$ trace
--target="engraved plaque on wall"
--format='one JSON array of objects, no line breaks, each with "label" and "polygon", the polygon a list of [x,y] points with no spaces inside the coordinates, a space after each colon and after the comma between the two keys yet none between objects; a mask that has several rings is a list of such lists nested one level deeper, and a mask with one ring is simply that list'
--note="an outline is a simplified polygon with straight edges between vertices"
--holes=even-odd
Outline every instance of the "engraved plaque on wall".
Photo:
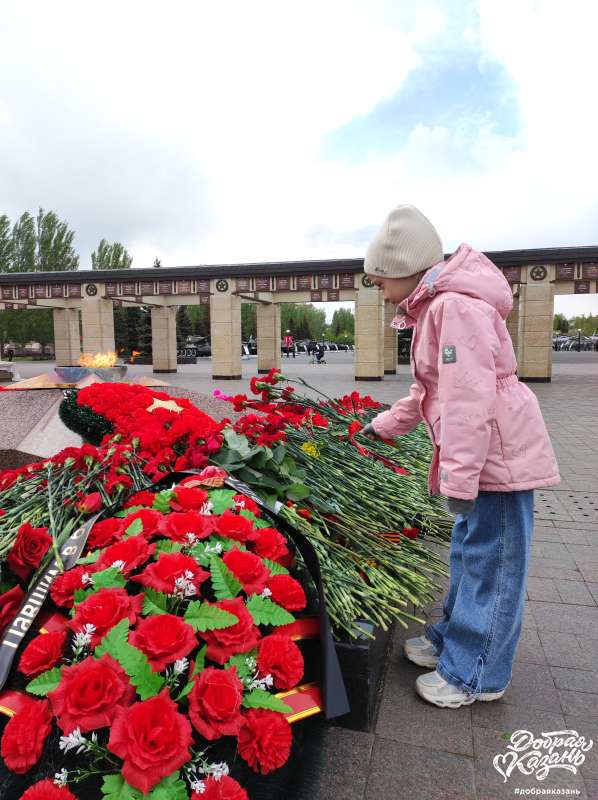
[{"label": "engraved plaque on wall", "polygon": [[141,281],[139,285],[139,290],[141,295],[154,295],[154,281]]},{"label": "engraved plaque on wall", "polygon": [[164,281],[160,280],[162,281],[158,281],[158,294],[172,294],[173,290],[172,281]]},{"label": "engraved plaque on wall", "polygon": [[51,284],[51,298],[62,298],[65,296],[63,284]]},{"label": "engraved plaque on wall", "polygon": [[590,293],[590,282],[582,280],[576,280],[574,283],[574,293]]},{"label": "engraved plaque on wall", "polygon": [[311,297],[310,298],[312,302],[321,302],[322,300],[322,291],[320,290],[311,290],[311,294],[310,292]]},{"label": "engraved plaque on wall", "polygon": [[296,279],[296,290],[310,290],[312,281],[310,275],[299,275]]},{"label": "engraved plaque on wall", "polygon": [[340,295],[339,290],[335,289],[329,289],[327,292],[327,300],[330,301],[339,301],[340,297]]},{"label": "engraved plaque on wall", "polygon": [[270,291],[270,277],[255,277],[255,287],[256,291]]},{"label": "engraved plaque on wall", "polygon": [[290,278],[287,276],[276,276],[276,289],[279,291],[286,291],[290,289]]},{"label": "engraved plaque on wall", "polygon": [[241,277],[236,279],[236,290],[246,292],[250,291],[250,279],[245,277]]},{"label": "engraved plaque on wall", "polygon": [[13,298],[13,287],[11,286],[3,286],[1,290],[1,295],[3,300],[12,300]]},{"label": "engraved plaque on wall", "polygon": [[321,289],[331,289],[333,286],[333,275],[329,274],[325,274],[321,275],[318,275],[318,287]]},{"label": "engraved plaque on wall", "polygon": [[136,296],[136,288],[134,282],[122,282],[122,294],[128,296]]},{"label": "engraved plaque on wall", "polygon": [[206,292],[210,292],[210,280],[203,278],[201,279],[197,279],[196,284],[196,291],[199,293]]},{"label": "engraved plaque on wall", "polygon": [[339,275],[339,288],[344,289],[350,289],[354,288],[354,274],[350,273],[344,273]]},{"label": "engraved plaque on wall", "polygon": [[72,298],[81,298],[82,294],[82,289],[81,284],[67,284],[68,296]]},{"label": "engraved plaque on wall", "polygon": [[46,285],[40,284],[36,284],[34,287],[34,297],[37,298],[46,298],[47,294],[46,289]]},{"label": "engraved plaque on wall", "polygon": [[106,283],[105,286],[105,292],[107,297],[115,297],[118,293],[117,288],[117,284],[112,282],[110,283]]},{"label": "engraved plaque on wall", "polygon": [[186,294],[191,294],[192,290],[192,284],[190,280],[178,280],[177,283],[177,294],[181,295]]},{"label": "engraved plaque on wall", "polygon": [[209,305],[210,301],[210,295],[208,294],[201,294],[200,297],[200,304],[203,305]]},{"label": "engraved plaque on wall", "polygon": [[562,263],[556,265],[556,280],[570,281],[575,279],[575,263]]},{"label": "engraved plaque on wall", "polygon": [[521,266],[507,266],[502,269],[503,274],[506,279],[509,283],[519,283],[521,280]]},{"label": "engraved plaque on wall", "polygon": [[598,263],[586,263],[582,265],[582,277],[585,279],[598,279]]},{"label": "engraved plaque on wall", "polygon": [[29,294],[29,287],[27,286],[19,286],[18,289],[18,298],[20,299],[24,299],[28,298]]}]

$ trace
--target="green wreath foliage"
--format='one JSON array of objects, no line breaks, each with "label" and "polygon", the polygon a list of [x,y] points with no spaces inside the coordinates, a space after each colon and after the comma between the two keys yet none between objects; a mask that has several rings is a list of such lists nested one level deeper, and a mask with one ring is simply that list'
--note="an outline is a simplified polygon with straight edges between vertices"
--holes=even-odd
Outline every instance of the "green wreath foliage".
[{"label": "green wreath foliage", "polygon": [[95,446],[99,445],[104,436],[113,432],[113,425],[107,419],[93,411],[88,406],[77,405],[77,390],[67,390],[59,408],[59,416],[65,426],[82,437],[84,441]]}]

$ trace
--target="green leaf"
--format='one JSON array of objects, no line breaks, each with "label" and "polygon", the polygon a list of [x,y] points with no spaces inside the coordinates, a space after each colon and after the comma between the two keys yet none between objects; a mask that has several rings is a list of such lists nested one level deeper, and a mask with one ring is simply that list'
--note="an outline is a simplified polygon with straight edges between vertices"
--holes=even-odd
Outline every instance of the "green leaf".
[{"label": "green leaf", "polygon": [[265,565],[269,570],[272,575],[279,575],[283,574],[288,575],[289,571],[283,566],[276,562],[263,558],[262,560]]},{"label": "green leaf", "polygon": [[124,779],[121,774],[104,775],[101,791],[105,800],[140,800],[145,797],[142,792],[130,786]]},{"label": "green leaf", "polygon": [[299,501],[304,499],[310,495],[310,490],[304,483],[297,482],[290,486],[286,493],[287,498],[294,501]]},{"label": "green leaf", "polygon": [[146,588],[144,591],[144,600],[143,604],[142,615],[159,615],[168,613],[167,602],[167,596],[150,588]]},{"label": "green leaf", "polygon": [[512,735],[512,733],[506,732],[502,734],[501,739],[509,741]]},{"label": "green leaf", "polygon": [[127,527],[123,535],[123,539],[127,539],[127,538],[141,534],[143,531],[143,524],[141,519],[137,518]]},{"label": "green leaf", "polygon": [[45,696],[50,692],[56,689],[61,680],[61,669],[57,667],[44,672],[28,683],[26,687],[26,691],[37,696]]},{"label": "green leaf", "polygon": [[170,501],[174,493],[173,490],[167,489],[162,490],[155,495],[153,504],[152,508],[161,512],[165,514],[170,512]]},{"label": "green leaf", "polygon": [[104,588],[120,588],[126,586],[126,580],[124,576],[117,567],[110,567],[93,574],[93,584],[92,591],[94,592]]},{"label": "green leaf", "polygon": [[154,554],[154,558],[157,559],[161,554],[165,553],[169,554],[171,553],[180,552],[183,546],[181,542],[178,542],[167,539],[165,539],[157,542]]},{"label": "green leaf", "polygon": [[215,489],[209,492],[209,500],[213,506],[213,514],[219,515],[228,509],[234,509],[235,505],[233,498],[236,493],[235,491],[227,489]]},{"label": "green leaf", "polygon": [[74,616],[75,606],[87,599],[91,595],[96,591],[92,588],[87,589],[79,589],[75,590],[74,595],[74,604],[71,610],[71,616]]},{"label": "green leaf", "polygon": [[118,518],[123,518],[142,509],[146,508],[146,506],[139,505],[133,506],[122,509],[113,515]]},{"label": "green leaf", "polygon": [[211,581],[214,592],[218,600],[231,599],[237,596],[242,589],[242,585],[235,577],[222,560],[217,556],[213,555],[210,560]]},{"label": "green leaf", "polygon": [[286,455],[287,455],[286,450],[286,446],[283,444],[279,444],[274,448],[273,453],[273,457],[276,462],[280,465],[283,461]]},{"label": "green leaf", "polygon": [[254,468],[260,469],[264,468],[271,457],[271,455],[260,448],[259,451],[252,456],[249,461],[250,466]]},{"label": "green leaf", "polygon": [[226,443],[231,450],[236,450],[243,460],[247,459],[250,455],[252,449],[246,436],[238,433],[231,428],[226,428],[223,433]]},{"label": "green leaf", "polygon": [[181,779],[178,771],[163,779],[149,794],[143,796],[149,800],[187,800],[188,796],[185,782]]},{"label": "green leaf", "polygon": [[223,629],[237,624],[238,618],[233,614],[207,602],[191,601],[188,606],[183,619],[197,631],[203,632],[209,630]]},{"label": "green leaf", "polygon": [[[253,524],[255,528],[260,528],[275,527],[271,521],[267,519],[261,518],[257,518]],[[264,495],[262,498],[267,505],[273,507],[276,500],[276,496],[270,495]]]},{"label": "green leaf", "polygon": [[247,666],[247,658],[254,658],[257,652],[256,648],[250,652],[238,654],[231,656],[224,666],[225,669],[235,666],[238,676],[241,680],[252,675],[252,670]]},{"label": "green leaf", "polygon": [[94,656],[98,658],[107,653],[113,657],[122,667],[136,688],[141,700],[145,700],[158,694],[164,685],[164,679],[157,673],[153,672],[145,654],[127,642],[128,636],[129,621],[125,617],[105,635],[95,650]]},{"label": "green leaf", "polygon": [[256,625],[269,625],[278,626],[293,623],[295,618],[283,608],[266,597],[262,597],[254,594],[249,599],[246,605],[252,616]]},{"label": "green leaf", "polygon": [[87,565],[95,563],[99,559],[101,554],[102,554],[103,550],[94,550],[86,555],[86,556],[81,558],[77,560],[76,565]]},{"label": "green leaf", "polygon": [[262,708],[267,709],[285,714],[291,712],[292,708],[286,704],[279,698],[265,690],[259,689],[254,689],[243,697],[243,706],[247,708]]}]

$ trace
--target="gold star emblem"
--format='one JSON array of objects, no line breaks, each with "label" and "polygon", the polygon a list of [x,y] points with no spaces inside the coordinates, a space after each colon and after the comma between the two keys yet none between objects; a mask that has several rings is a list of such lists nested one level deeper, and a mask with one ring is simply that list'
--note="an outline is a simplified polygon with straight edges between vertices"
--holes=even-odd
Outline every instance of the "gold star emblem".
[{"label": "gold star emblem", "polygon": [[180,413],[184,410],[179,406],[178,406],[175,400],[166,401],[158,399],[154,399],[152,405],[147,408],[148,413],[158,408],[163,408],[167,410],[171,411],[175,413]]}]

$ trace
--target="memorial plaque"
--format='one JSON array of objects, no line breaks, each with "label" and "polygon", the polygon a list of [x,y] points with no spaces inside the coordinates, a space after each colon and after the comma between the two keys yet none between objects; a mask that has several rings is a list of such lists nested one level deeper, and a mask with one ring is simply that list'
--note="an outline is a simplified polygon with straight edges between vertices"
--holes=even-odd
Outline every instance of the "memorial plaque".
[{"label": "memorial plaque", "polygon": [[354,274],[351,273],[349,274],[344,273],[339,275],[339,288],[345,289],[347,288],[351,289],[354,288]]},{"label": "memorial plaque", "polygon": [[2,294],[2,296],[1,294],[3,300],[12,300],[13,298],[13,287],[11,286],[3,286],[1,290]]},{"label": "memorial plaque", "polygon": [[141,295],[154,295],[154,281],[141,281],[139,285],[139,290]]},{"label": "memorial plaque", "polygon": [[27,286],[19,286],[18,289],[18,298],[20,299],[24,299],[28,298],[29,294],[29,287]]},{"label": "memorial plaque", "polygon": [[[5,303],[4,305],[4,309],[7,310],[13,310],[14,308],[14,307],[13,303]],[[17,307],[18,309],[18,306]]]},{"label": "memorial plaque", "polygon": [[569,281],[575,279],[575,263],[562,263],[556,265],[556,280]]},{"label": "memorial plaque", "polygon": [[246,292],[250,291],[250,278],[236,278],[236,290]]},{"label": "memorial plaque", "polygon": [[574,283],[574,293],[590,293],[590,281],[576,280]]},{"label": "memorial plaque", "polygon": [[158,294],[173,294],[173,288],[172,281],[164,281],[160,280],[158,283]]},{"label": "memorial plaque", "polygon": [[68,296],[74,298],[81,298],[82,294],[81,288],[81,284],[67,284]]},{"label": "memorial plaque", "polygon": [[321,302],[322,300],[322,291],[320,290],[311,290],[311,298],[310,298],[312,302]]},{"label": "memorial plaque", "polygon": [[270,277],[255,277],[255,289],[258,291],[270,291]]},{"label": "memorial plaque", "polygon": [[321,289],[331,289],[333,286],[333,275],[329,274],[322,275],[318,275],[318,287]]},{"label": "memorial plaque", "polygon": [[290,278],[286,276],[276,276],[276,289],[279,291],[285,291],[290,289]]},{"label": "memorial plaque", "polygon": [[34,297],[39,298],[45,298],[46,296],[46,286],[44,285],[43,285],[38,284],[34,285]]},{"label": "memorial plaque", "polygon": [[209,305],[210,301],[210,295],[208,294],[201,294],[200,297],[200,305],[205,305],[203,304]]},{"label": "memorial plaque", "polygon": [[114,297],[118,294],[117,285],[116,283],[106,283],[105,286],[105,292],[107,297]]},{"label": "memorial plaque", "polygon": [[582,277],[585,279],[598,279],[598,263],[586,263],[582,265]]},{"label": "memorial plaque", "polygon": [[507,266],[502,269],[503,274],[506,279],[509,283],[517,283],[521,282],[521,267],[517,266]]},{"label": "memorial plaque", "polygon": [[340,297],[340,295],[339,290],[333,289],[329,289],[327,292],[327,300],[330,301],[339,301]]},{"label": "memorial plaque", "polygon": [[196,289],[198,293],[206,292],[210,292],[210,279],[198,279],[196,282]]},{"label": "memorial plaque", "polygon": [[50,294],[52,298],[63,298],[65,295],[64,287],[63,284],[51,284],[50,290]]},{"label": "memorial plaque", "polygon": [[136,287],[134,282],[124,282],[121,284],[122,288],[122,294],[128,296],[136,296]]},{"label": "memorial plaque", "polygon": [[189,280],[178,280],[177,283],[177,294],[192,294],[192,282]]},{"label": "memorial plaque", "polygon": [[299,275],[296,279],[296,290],[310,290],[312,282],[311,275]]}]

